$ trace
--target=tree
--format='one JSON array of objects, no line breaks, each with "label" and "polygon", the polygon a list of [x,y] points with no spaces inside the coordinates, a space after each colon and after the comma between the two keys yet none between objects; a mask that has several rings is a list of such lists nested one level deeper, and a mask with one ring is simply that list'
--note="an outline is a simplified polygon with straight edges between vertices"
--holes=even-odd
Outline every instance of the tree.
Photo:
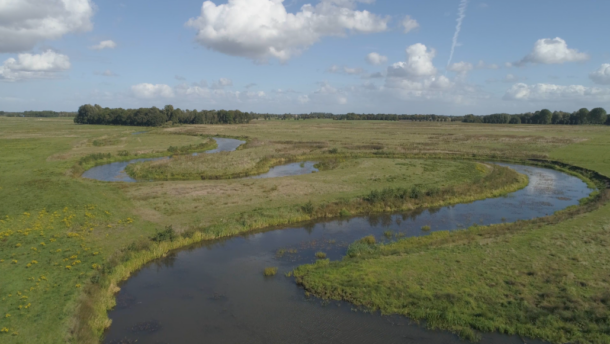
[{"label": "tree", "polygon": [[538,123],[541,124],[551,124],[552,122],[552,116],[553,116],[550,110],[546,109],[544,109],[540,111],[537,117],[538,117]]},{"label": "tree", "polygon": [[605,109],[601,108],[593,108],[588,114],[587,119],[590,124],[603,124],[607,121],[607,117],[608,117]]},{"label": "tree", "polygon": [[521,121],[520,117],[516,116],[512,116],[509,122],[509,124],[521,124]]},{"label": "tree", "polygon": [[588,123],[588,118],[589,110],[586,108],[582,108],[576,112],[576,117],[577,123],[575,124],[584,124]]},{"label": "tree", "polygon": [[174,107],[171,105],[166,105],[162,111],[165,116],[166,120],[166,121],[170,121],[174,111]]}]

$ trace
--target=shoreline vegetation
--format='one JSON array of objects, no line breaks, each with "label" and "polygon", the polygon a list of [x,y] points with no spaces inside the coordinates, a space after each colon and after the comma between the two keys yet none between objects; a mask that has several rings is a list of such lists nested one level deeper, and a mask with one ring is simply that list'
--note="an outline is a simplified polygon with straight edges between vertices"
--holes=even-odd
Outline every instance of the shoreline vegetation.
[{"label": "shoreline vegetation", "polygon": [[[115,306],[115,295],[120,289],[118,285],[151,261],[164,257],[172,251],[205,241],[224,238],[266,228],[296,224],[309,221],[341,217],[414,210],[425,208],[433,208],[474,201],[492,197],[499,197],[524,188],[528,183],[528,178],[508,168],[494,165],[489,172],[482,177],[473,185],[463,185],[453,188],[425,190],[413,190],[387,189],[374,192],[351,201],[339,201],[317,206],[310,202],[300,206],[290,217],[267,220],[254,214],[244,214],[240,223],[231,223],[193,230],[177,235],[175,239],[163,241],[153,244],[146,240],[135,244],[123,252],[124,256],[114,258],[115,266],[110,261],[109,274],[100,279],[100,284],[91,284],[80,300],[76,318],[75,335],[77,342],[92,342],[103,335],[104,330],[111,325],[106,312]],[[85,318],[89,321],[82,322]]]},{"label": "shoreline vegetation", "polygon": [[[145,135],[132,135],[133,130],[118,126],[75,126],[65,119],[0,118],[3,123],[0,147],[7,154],[0,158],[0,205],[9,218],[2,218],[0,232],[12,231],[0,245],[0,273],[16,277],[0,283],[0,319],[0,339],[15,343],[27,341],[97,343],[110,323],[106,311],[114,306],[118,284],[146,264],[175,250],[201,241],[310,220],[312,214],[332,217],[355,216],[360,211],[393,212],[392,208],[406,204],[424,206],[425,197],[429,201],[472,180],[450,176],[461,183],[448,183],[430,171],[451,166],[456,170],[482,165],[475,161],[503,161],[552,168],[578,176],[592,185],[590,179],[610,173],[606,162],[607,132],[603,126],[571,126],[548,128],[544,126],[494,126],[454,123],[391,123],[359,121],[259,121],[245,125],[217,126],[188,126],[155,130]],[[107,163],[117,159],[143,158],[143,154],[167,154],[168,146],[184,147],[201,144],[201,139],[214,136],[247,138],[248,148],[243,145],[236,152],[253,150],[261,137],[288,153],[300,146],[304,154],[319,154],[329,159],[346,160],[326,172],[281,180],[130,183],[101,183],[78,178],[79,159],[90,154],[104,154],[106,158],[84,162],[85,166]],[[584,213],[563,212],[557,223],[519,222],[537,231],[518,231],[514,233],[541,233],[536,242],[547,242],[568,247],[573,240],[569,231],[584,232],[590,227],[606,228],[608,218],[602,200],[597,211],[592,202],[571,208]],[[342,176],[347,170],[366,166],[351,163],[356,157],[381,158],[376,166],[380,173],[344,181],[355,188],[333,189],[330,197],[324,195],[330,184],[318,183],[324,178]],[[426,159],[408,164],[421,173],[417,178],[430,177],[414,192],[409,180],[395,179],[397,159]],[[254,200],[236,204],[226,186],[239,195],[247,189]],[[215,191],[224,198],[223,203],[209,203],[203,193]],[[199,217],[189,217],[200,204],[212,210]],[[595,260],[575,257],[593,267],[600,267],[602,255]],[[602,285],[606,280],[581,277],[589,286]],[[489,229],[489,242],[500,241],[504,238]],[[511,255],[493,258],[508,265],[513,264]],[[591,243],[606,242],[602,232],[596,238],[586,237]],[[253,201],[265,199],[266,208],[256,208]],[[314,194],[301,193],[294,186],[307,187]],[[119,156],[119,151],[128,151],[130,156]],[[478,234],[490,228],[477,227]],[[364,136],[372,130],[380,135]],[[434,188],[434,177],[442,184]],[[215,222],[200,221],[211,216]],[[410,198],[423,192],[424,198]],[[399,183],[410,185],[400,190]],[[548,229],[560,226],[556,233]]]},{"label": "shoreline vegetation", "polygon": [[[386,244],[377,244],[365,238],[350,245],[346,256],[340,261],[323,260],[297,267],[292,273],[296,281],[307,293],[325,300],[340,300],[349,302],[366,311],[402,315],[418,321],[424,321],[428,328],[452,331],[465,340],[478,341],[481,333],[495,332],[558,343],[607,343],[610,338],[607,327],[608,293],[590,294],[581,290],[591,282],[578,281],[570,269],[551,264],[549,271],[545,271],[544,263],[528,255],[512,268],[519,270],[494,276],[493,271],[501,269],[504,263],[492,262],[484,256],[494,255],[494,250],[512,250],[515,255],[543,249],[542,245],[525,241],[532,240],[544,230],[551,232],[556,225],[569,226],[578,217],[600,209],[610,198],[610,178],[595,172],[559,162],[545,162],[545,166],[555,164],[561,172],[567,170],[598,189],[581,201],[579,206],[573,206],[542,218],[485,226],[473,226],[463,230],[435,232],[428,236],[402,239]],[[565,252],[549,251],[550,258],[573,254],[567,259],[582,262],[587,261],[582,246],[571,252],[575,244]],[[583,240],[585,245],[590,243],[593,237],[600,240],[604,229],[597,229],[575,240]],[[398,266],[409,266],[408,272],[401,275]],[[508,245],[518,240],[520,245]]]},{"label": "shoreline vegetation", "polygon": [[103,154],[99,153],[89,154],[79,159],[78,163],[71,168],[71,174],[75,177],[79,177],[86,171],[94,167],[113,163],[117,162],[121,162],[139,159],[170,157],[196,153],[203,153],[210,150],[216,149],[218,145],[216,141],[208,137],[205,142],[186,146],[175,147],[171,146],[165,151],[156,151],[144,153],[133,153],[126,150],[119,151],[115,156],[110,153]]}]

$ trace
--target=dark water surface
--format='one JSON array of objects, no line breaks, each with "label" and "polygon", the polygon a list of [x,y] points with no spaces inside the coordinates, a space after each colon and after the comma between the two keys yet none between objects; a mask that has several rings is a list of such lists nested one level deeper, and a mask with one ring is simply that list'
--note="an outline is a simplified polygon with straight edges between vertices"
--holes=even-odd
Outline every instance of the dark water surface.
[{"label": "dark water surface", "polygon": [[[109,182],[138,182],[132,178],[125,172],[125,168],[129,165],[134,163],[169,159],[169,157],[162,157],[160,158],[134,159],[129,161],[112,163],[91,168],[81,175],[83,178],[92,179]],[[216,149],[204,152],[209,154],[228,151],[235,151],[239,146],[246,142],[241,140],[222,138],[214,138],[218,145]],[[146,132],[138,132],[138,134],[144,133]]]},{"label": "dark water surface", "polygon": [[[109,315],[113,322],[106,336],[105,343],[180,343],[403,343],[418,344],[463,343],[453,334],[441,331],[431,331],[401,316],[384,316],[353,310],[351,305],[343,302],[332,302],[325,304],[315,298],[306,298],[303,290],[283,274],[301,264],[315,261],[314,254],[318,251],[326,252],[331,260],[341,259],[350,243],[371,233],[384,242],[383,232],[389,230],[409,236],[427,235],[419,228],[430,224],[432,231],[460,229],[477,223],[483,225],[542,217],[575,204],[591,192],[585,183],[577,178],[552,170],[525,166],[503,164],[529,176],[529,186],[508,196],[413,213],[362,217],[308,224],[293,228],[277,229],[206,243],[181,250],[149,264],[124,283],[117,297],[117,307]],[[494,334],[484,334],[482,343],[504,344],[523,343],[522,339]],[[279,266],[278,276],[264,279],[262,272],[264,267]],[[286,253],[281,257],[276,256],[279,249],[295,249],[296,253]]]}]

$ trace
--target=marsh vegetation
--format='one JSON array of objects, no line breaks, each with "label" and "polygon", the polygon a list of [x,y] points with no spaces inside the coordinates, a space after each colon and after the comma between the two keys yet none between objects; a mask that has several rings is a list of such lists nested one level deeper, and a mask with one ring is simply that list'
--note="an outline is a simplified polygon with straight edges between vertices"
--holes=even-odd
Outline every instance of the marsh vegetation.
[{"label": "marsh vegetation", "polygon": [[[115,304],[116,284],[148,262],[187,244],[310,219],[384,212],[454,203],[503,194],[522,186],[524,181],[507,169],[476,162],[492,160],[524,161],[528,159],[557,160],[610,176],[609,128],[598,126],[490,126],[481,124],[310,120],[306,121],[255,121],[247,125],[219,126],[186,126],[152,130],[143,135],[131,135],[135,130],[118,126],[75,126],[70,119],[53,118],[40,120],[1,117],[0,202],[3,235],[11,233],[0,245],[0,275],[13,277],[0,280],[1,305],[1,342],[96,342],[109,322],[105,312]],[[414,305],[423,305],[427,295],[434,295],[430,313],[420,318],[449,316],[466,324],[458,328],[439,321],[431,325],[457,331],[468,337],[476,331],[495,330],[544,338],[553,341],[604,342],[603,325],[608,315],[604,300],[607,228],[610,224],[610,211],[602,199],[582,213],[566,213],[552,221],[501,227],[469,229],[447,245],[409,239],[393,248],[401,254],[388,254],[393,246],[367,242],[349,248],[353,257],[340,264],[320,259],[327,267],[307,274],[312,282],[328,273],[328,283],[307,289],[329,297],[343,286],[342,273],[361,263],[362,275],[371,273],[373,265],[392,262],[388,267],[410,266],[407,286],[425,284],[421,292],[404,291]],[[168,155],[169,147],[199,147],[203,136],[247,137],[249,144],[232,155],[212,157],[175,156],[176,165],[159,164],[159,182],[132,185],[104,183],[77,178],[87,167],[120,159]],[[266,159],[287,159],[321,157],[325,172],[282,179],[202,180],[201,176],[229,175],[255,169]],[[425,269],[452,276],[453,294],[430,281]],[[393,303],[394,293],[370,306],[415,317]],[[520,319],[535,319],[536,329],[518,326]],[[518,313],[512,305],[533,305],[530,312]],[[156,170],[151,163],[137,166],[142,173]],[[494,286],[480,284],[470,285],[464,281],[493,281]],[[353,302],[366,301],[368,295],[354,294]],[[27,296],[27,304],[13,296]],[[170,225],[174,234],[162,234]],[[509,319],[504,328],[496,324]],[[438,233],[427,240],[440,240]],[[413,251],[400,245],[414,245]]]}]

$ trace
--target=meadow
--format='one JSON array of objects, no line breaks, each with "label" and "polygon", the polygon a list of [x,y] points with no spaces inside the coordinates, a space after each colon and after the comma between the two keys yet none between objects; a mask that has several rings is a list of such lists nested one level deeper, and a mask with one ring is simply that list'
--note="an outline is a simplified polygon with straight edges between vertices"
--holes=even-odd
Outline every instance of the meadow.
[{"label": "meadow", "polygon": [[[501,195],[522,187],[526,181],[516,173],[477,161],[496,160],[553,159],[610,175],[609,128],[598,126],[514,126],[453,123],[309,120],[305,121],[254,121],[250,124],[228,125],[189,125],[166,128],[146,128],[146,133],[133,135],[142,128],[76,124],[67,119],[0,118],[0,276],[0,338],[3,343],[28,343],[97,342],[109,322],[105,312],[113,306],[118,283],[149,261],[188,244],[275,225],[284,225],[312,219],[401,210],[455,203]],[[607,286],[602,274],[608,263],[603,246],[610,219],[607,207],[602,201],[596,208],[566,217],[556,223],[537,225],[488,237],[484,245],[497,245],[481,264],[481,253],[467,250],[483,246],[478,236],[464,243],[428,246],[416,255],[401,249],[390,250],[396,267],[413,258],[422,266],[409,272],[408,283],[426,280],[425,269],[447,269],[461,289],[469,288],[478,305],[493,296],[467,284],[474,280],[498,278],[499,266],[514,266],[516,271],[525,271],[514,250],[540,263],[540,271],[551,271],[549,264],[559,265],[565,280],[583,282],[583,293],[572,293],[573,285],[565,286],[585,311],[589,309],[582,295],[593,295]],[[179,152],[201,151],[212,146],[211,136],[246,138],[248,143],[237,152],[193,157],[176,154],[171,163],[151,163],[134,166],[132,173],[141,173],[158,181],[141,183],[107,183],[79,178],[80,173],[94,165],[131,158],[170,155],[170,147],[182,147]],[[342,287],[344,272],[363,262],[378,270],[381,257],[375,256],[337,263],[300,277],[305,286],[324,295],[335,285]],[[275,179],[239,179],[233,178],[265,170],[277,163],[309,158],[322,162],[321,173]],[[580,265],[562,264],[547,252],[559,245],[578,247],[577,261],[565,250],[566,260]],[[311,287],[320,275],[330,278],[324,288]],[[552,341],[575,338],[584,342],[595,342],[595,337],[551,337]],[[450,302],[471,302],[447,297],[434,304],[445,308]],[[435,326],[466,333],[468,326],[456,328],[430,322]],[[425,285],[433,296],[440,281]],[[552,300],[567,300],[560,287]],[[380,285],[397,283],[377,274]],[[530,292],[550,287],[532,283]],[[450,260],[456,255],[462,255],[459,264]],[[404,314],[398,307],[384,310]],[[368,282],[372,273],[362,268]],[[547,281],[540,272],[536,281]],[[349,301],[367,300],[365,295]],[[533,240],[545,249],[531,246]],[[603,316],[608,310],[598,307]]]}]

